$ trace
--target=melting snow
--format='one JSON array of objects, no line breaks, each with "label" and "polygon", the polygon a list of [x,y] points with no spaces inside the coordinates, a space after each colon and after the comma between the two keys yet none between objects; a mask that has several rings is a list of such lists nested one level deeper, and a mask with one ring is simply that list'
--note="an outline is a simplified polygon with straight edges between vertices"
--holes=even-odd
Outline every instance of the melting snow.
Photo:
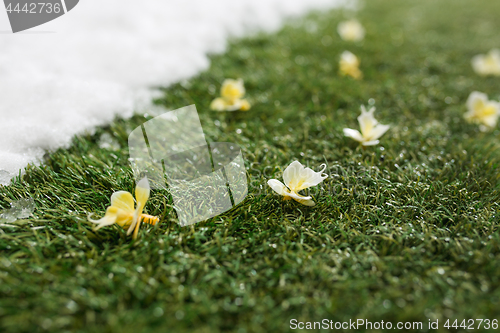
[{"label": "melting snow", "polygon": [[16,34],[11,34],[6,12],[0,7],[0,184],[6,184],[29,163],[39,164],[45,151],[68,146],[74,135],[111,122],[115,116],[130,117],[139,104],[147,103],[151,99],[149,88],[158,85],[165,86],[193,76],[209,66],[207,53],[224,52],[228,36],[238,37],[256,30],[272,31],[278,29],[285,17],[303,14],[309,10],[333,8],[354,0],[173,0],[164,1],[84,0],[64,16],[36,28]]}]

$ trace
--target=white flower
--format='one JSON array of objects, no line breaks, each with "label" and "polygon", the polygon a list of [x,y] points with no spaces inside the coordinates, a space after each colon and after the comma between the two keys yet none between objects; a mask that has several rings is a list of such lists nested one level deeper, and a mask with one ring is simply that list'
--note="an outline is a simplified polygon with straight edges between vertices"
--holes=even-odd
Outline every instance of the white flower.
[{"label": "white flower", "polygon": [[479,92],[475,91],[470,94],[466,103],[468,111],[464,115],[465,119],[470,122],[474,122],[483,125],[482,130],[487,130],[488,128],[492,128],[496,126],[498,118],[500,115],[500,103],[495,101],[490,101],[486,94]]},{"label": "white flower", "polygon": [[363,39],[365,35],[365,31],[363,27],[359,21],[352,19],[352,20],[340,22],[338,25],[337,30],[340,36],[343,40],[350,41],[359,41]]},{"label": "white flower", "polygon": [[309,168],[305,168],[300,162],[294,161],[286,168],[283,174],[283,178],[285,185],[278,180],[272,179],[268,181],[268,185],[277,193],[283,196],[287,199],[291,198],[304,205],[310,206],[314,206],[315,204],[311,197],[299,195],[298,192],[304,189],[317,185],[329,176],[323,173],[326,168],[326,164],[322,164],[323,168],[318,173]]},{"label": "white flower", "polygon": [[480,75],[484,76],[491,75],[500,76],[500,50],[496,49],[492,49],[488,54],[484,55],[483,54],[477,55],[472,58],[472,66],[475,72]]},{"label": "white flower", "polygon": [[359,68],[360,62],[358,58],[352,53],[348,51],[344,51],[341,55],[341,57],[339,63],[339,71],[341,75],[348,75],[356,79],[360,79],[362,77],[362,73]]},{"label": "white flower", "polygon": [[361,105],[361,115],[357,118],[360,126],[361,132],[357,130],[346,128],[343,129],[344,135],[353,139],[359,142],[364,146],[368,146],[375,145],[379,143],[379,139],[390,127],[389,125],[385,125],[379,124],[373,115],[376,107],[372,107],[368,112],[364,105]]}]

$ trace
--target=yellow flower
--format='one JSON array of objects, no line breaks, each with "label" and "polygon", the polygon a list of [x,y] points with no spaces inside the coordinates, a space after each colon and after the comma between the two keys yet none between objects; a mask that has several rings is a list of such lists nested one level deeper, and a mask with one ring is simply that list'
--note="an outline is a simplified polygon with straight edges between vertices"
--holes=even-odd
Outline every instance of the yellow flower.
[{"label": "yellow flower", "polygon": [[480,75],[484,76],[491,75],[500,76],[500,50],[496,49],[492,49],[488,54],[484,55],[483,54],[474,56],[472,59],[472,66],[475,72]]},{"label": "yellow flower", "polygon": [[314,206],[315,204],[311,197],[299,195],[298,192],[309,187],[318,185],[321,182],[328,177],[326,174],[322,175],[327,166],[323,163],[323,170],[316,172],[309,168],[305,168],[299,161],[294,161],[286,168],[283,174],[283,178],[285,185],[278,180],[274,179],[268,180],[268,185],[277,193],[283,196],[285,200],[291,198],[304,205],[310,206]]},{"label": "yellow flower", "polygon": [[343,40],[350,41],[361,41],[365,35],[365,31],[363,27],[358,20],[352,19],[352,20],[340,22],[338,25],[337,30],[340,36]]},{"label": "yellow flower", "polygon": [[141,213],[143,210],[150,193],[150,188],[147,178],[145,177],[136,185],[135,195],[137,202],[137,206],[134,210],[134,199],[131,193],[124,191],[119,191],[112,194],[111,199],[111,206],[107,208],[105,216],[98,220],[91,219],[89,214],[88,219],[90,222],[98,224],[93,230],[97,230],[105,226],[111,225],[115,223],[127,230],[127,235],[130,235],[134,230],[133,239],[137,237],[138,232],[141,222],[148,223],[154,225],[159,221],[160,218]]},{"label": "yellow flower", "polygon": [[475,91],[470,94],[466,103],[468,110],[464,115],[465,119],[469,121],[481,124],[481,130],[485,131],[492,128],[496,126],[498,119],[500,115],[500,103],[495,101],[489,101],[486,94]]},{"label": "yellow flower", "polygon": [[390,127],[389,125],[385,125],[379,124],[373,115],[376,107],[372,107],[368,112],[363,104],[361,107],[361,115],[357,118],[360,126],[361,132],[357,130],[346,128],[343,129],[344,135],[353,139],[359,142],[364,146],[368,146],[375,145],[379,143],[379,139]]},{"label": "yellow flower", "polygon": [[246,111],[250,109],[251,105],[247,100],[242,98],[245,94],[245,90],[244,85],[242,79],[235,80],[231,79],[226,79],[223,83],[221,89],[221,97],[214,99],[209,107],[213,110],[220,111],[234,111],[239,110]]},{"label": "yellow flower", "polygon": [[341,56],[339,64],[339,71],[341,75],[348,75],[354,78],[354,79],[358,79],[362,78],[362,73],[359,68],[360,62],[358,58],[352,53],[348,51],[344,51]]}]

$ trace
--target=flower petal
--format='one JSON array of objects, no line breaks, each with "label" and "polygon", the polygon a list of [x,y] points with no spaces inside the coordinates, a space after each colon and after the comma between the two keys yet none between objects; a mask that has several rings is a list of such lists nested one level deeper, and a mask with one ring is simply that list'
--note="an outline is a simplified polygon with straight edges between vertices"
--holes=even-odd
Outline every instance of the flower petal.
[{"label": "flower petal", "polygon": [[125,211],[130,212],[134,212],[134,200],[132,194],[126,191],[119,191],[114,193],[113,193],[111,197],[111,206],[116,207]]},{"label": "flower petal", "polygon": [[111,206],[107,208],[106,212],[104,217],[98,220],[91,219],[91,214],[89,214],[88,219],[90,222],[98,224],[98,225],[94,227],[94,230],[98,230],[103,227],[106,226],[114,224],[116,221],[119,209]]},{"label": "flower petal", "polygon": [[313,170],[309,168],[305,168],[301,173],[299,182],[293,190],[297,192],[304,189],[314,186],[318,185],[320,183],[329,176],[323,173],[326,168],[326,164],[323,164],[319,167],[323,166],[323,169],[318,172],[316,172]]},{"label": "flower petal", "polygon": [[[284,184],[283,184],[279,181],[275,179],[272,179],[268,181],[268,185],[277,193],[286,197],[290,197],[299,202],[301,202],[312,201],[310,196],[303,196],[294,192],[289,191]],[[310,202],[308,205],[311,206]]]},{"label": "flower petal", "polygon": [[366,109],[363,104],[361,107],[361,111],[362,111],[361,115],[357,118],[359,123],[362,135],[364,138],[369,137],[373,129],[378,123],[376,119],[374,118],[373,114],[375,110],[375,107],[370,108],[370,110],[366,111]]},{"label": "flower petal", "polygon": [[150,189],[147,177],[145,177],[140,181],[139,181],[136,187],[135,195],[137,203],[137,206],[134,215],[132,223],[127,231],[127,235],[130,235],[134,229],[134,234],[133,238],[135,239],[137,237],[137,233],[140,225],[139,219],[142,213],[144,207],[149,197],[150,193]]},{"label": "flower petal", "polygon": [[137,201],[138,207],[140,202],[141,203],[143,208],[149,198],[150,194],[150,188],[149,183],[147,177],[144,177],[144,178],[140,180],[136,186],[135,195]]},{"label": "flower petal", "polygon": [[344,128],[343,131],[345,136],[349,137],[359,142],[363,142],[363,138],[360,132],[357,130],[346,128]]},{"label": "flower petal", "polygon": [[283,184],[278,180],[274,179],[270,179],[267,183],[276,193],[284,196],[287,195],[287,191],[288,192],[284,184]]},{"label": "flower petal", "polygon": [[297,199],[292,197],[294,200],[304,205],[309,206],[314,206],[315,204],[315,202],[313,200],[309,199]]},{"label": "flower petal", "polygon": [[296,187],[299,181],[300,181],[300,176],[303,169],[304,171],[304,167],[301,163],[297,161],[294,161],[284,170],[283,175],[284,184],[291,190]]},{"label": "flower petal", "polygon": [[377,145],[379,142],[379,140],[374,140],[370,141],[366,141],[361,144],[364,146],[370,146]]},{"label": "flower petal", "polygon": [[488,98],[486,94],[477,91],[473,91],[469,96],[466,103],[468,110],[473,112],[474,113],[483,108],[486,103],[488,102]]},{"label": "flower petal", "polygon": [[[305,168],[300,162],[294,161],[286,168],[283,174],[283,178],[287,187],[288,187],[291,192],[299,192],[299,191],[310,187],[315,186],[329,176],[323,174],[323,172],[326,168],[326,164],[323,164],[323,169],[317,172],[309,168]],[[287,195],[291,196],[290,194]]]},{"label": "flower petal", "polygon": [[229,79],[224,80],[224,81],[221,88],[221,96],[226,99],[230,100],[239,99],[244,96],[245,92],[244,83],[243,85],[243,81],[241,78],[237,80]]},{"label": "flower petal", "polygon": [[129,227],[133,221],[134,213],[134,211],[130,212],[125,211],[121,209],[118,209],[118,212],[115,223],[117,224],[124,229],[128,230]]},{"label": "flower petal", "polygon": [[344,51],[341,55],[341,57],[339,63],[339,71],[341,75],[349,75],[354,78],[356,79],[360,79],[362,77],[362,73],[359,68],[360,62],[358,58],[352,53],[348,51]]},{"label": "flower petal", "polygon": [[245,99],[242,99],[240,100],[241,104],[240,110],[243,111],[248,111],[251,107],[250,103]]},{"label": "flower petal", "polygon": [[227,101],[225,110],[228,111],[236,111],[241,109],[242,107],[242,100],[238,99],[236,99],[231,102]]},{"label": "flower petal", "polygon": [[498,116],[500,113],[500,103],[495,101],[488,101],[485,105],[483,110],[482,111],[482,115],[485,116]]},{"label": "flower petal", "polygon": [[471,110],[467,111],[464,115],[464,117],[467,121],[472,123],[474,120],[474,112]]},{"label": "flower petal", "polygon": [[500,50],[496,49],[492,49],[488,54],[484,55],[483,54],[474,56],[471,61],[472,66],[475,72],[480,75],[484,76],[489,75],[500,75]]},{"label": "flower petal", "polygon": [[497,124],[498,118],[498,114],[496,114],[494,115],[488,116],[481,119],[483,124],[484,124],[490,128],[490,129],[495,127]]},{"label": "flower petal", "polygon": [[365,31],[362,25],[356,20],[351,20],[347,21],[341,22],[338,25],[337,30],[342,39],[348,41],[359,41],[363,39],[365,34]]},{"label": "flower petal", "polygon": [[135,225],[134,231],[133,234],[133,239],[136,239],[138,234],[139,229],[142,222],[142,219],[140,217],[141,214],[140,213],[136,224]]},{"label": "flower petal", "polygon": [[226,101],[222,98],[221,99],[220,97],[213,100],[210,105],[210,109],[217,111],[225,111],[227,106],[227,105]]},{"label": "flower petal", "polygon": [[500,49],[491,49],[489,53],[490,56],[496,59],[500,60]]},{"label": "flower petal", "polygon": [[477,55],[472,58],[471,63],[473,70],[478,74],[483,76],[488,74],[488,71],[485,65],[485,56],[483,55]]},{"label": "flower petal", "polygon": [[390,125],[377,124],[372,130],[369,137],[366,137],[365,140],[371,141],[379,139],[390,127]]},{"label": "flower petal", "polygon": [[341,59],[340,61],[351,66],[359,67],[359,60],[356,55],[349,51],[343,51],[343,52],[341,55]]},{"label": "flower petal", "polygon": [[295,200],[310,200],[313,198],[310,196],[303,196],[295,192],[291,191],[287,193],[286,192],[286,196],[288,196],[294,199]]}]

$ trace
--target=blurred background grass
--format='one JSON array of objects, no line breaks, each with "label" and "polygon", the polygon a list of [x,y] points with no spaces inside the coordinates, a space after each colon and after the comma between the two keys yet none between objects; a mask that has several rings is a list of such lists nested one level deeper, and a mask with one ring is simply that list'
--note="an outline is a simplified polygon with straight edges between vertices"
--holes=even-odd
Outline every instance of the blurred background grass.
[{"label": "blurred background grass", "polygon": [[[425,0],[413,1],[369,0],[358,13],[335,10],[292,21],[275,35],[258,35],[233,42],[226,54],[212,57],[212,68],[193,79],[167,88],[157,104],[173,109],[195,103],[209,142],[236,142],[243,148],[250,185],[249,196],[241,205],[222,215],[191,227],[179,228],[169,196],[153,190],[146,213],[162,217],[158,227],[143,226],[138,241],[132,242],[119,227],[109,227],[94,233],[85,218],[88,212],[103,214],[113,191],[135,189],[128,161],[127,136],[130,131],[155,115],[142,113],[129,120],[119,119],[94,134],[76,137],[71,148],[48,154],[44,166],[30,168],[10,186],[0,188],[0,206],[8,209],[10,201],[33,196],[37,207],[34,218],[0,225],[0,326],[3,332],[63,331],[142,332],[289,331],[291,318],[303,321],[366,319],[373,321],[419,321],[455,319],[496,318],[500,299],[500,239],[498,229],[499,174],[498,129],[485,134],[463,120],[468,93],[477,89],[498,100],[498,78],[481,78],[472,73],[470,57],[500,46],[500,2],[485,0]],[[281,172],[294,158],[314,169],[327,162],[330,178],[312,191],[318,206],[309,208],[274,195],[265,183],[270,178],[281,179]],[[375,105],[379,122],[393,125],[379,146],[363,149],[342,134],[342,127],[356,128],[360,104]],[[244,79],[252,109],[247,112],[219,113],[207,110],[225,77]],[[368,31],[362,43],[343,42],[335,31],[339,21],[356,16]],[[363,81],[338,76],[338,57],[346,49],[360,57]],[[98,146],[102,133],[111,135],[119,146],[103,149]]]}]

